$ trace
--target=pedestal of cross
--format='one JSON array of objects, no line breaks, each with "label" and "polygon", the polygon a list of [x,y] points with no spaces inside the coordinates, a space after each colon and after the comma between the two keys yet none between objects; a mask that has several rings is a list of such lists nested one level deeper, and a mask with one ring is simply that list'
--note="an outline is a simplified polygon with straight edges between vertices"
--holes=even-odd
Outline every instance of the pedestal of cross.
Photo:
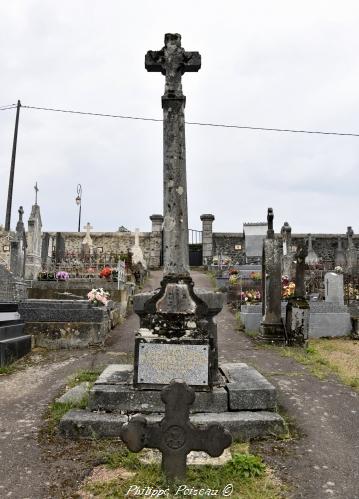
[{"label": "pedestal of cross", "polygon": [[168,479],[184,478],[186,473],[186,462],[187,454],[192,451],[204,451],[212,457],[219,457],[225,449],[231,445],[232,439],[230,433],[218,424],[214,424],[199,428],[195,427],[189,420],[190,407],[195,399],[195,392],[181,380],[173,380],[167,387],[162,390],[161,398],[165,405],[165,417],[158,423],[149,424],[144,416],[135,416],[122,428],[121,437],[130,451],[138,452],[145,447],[159,449],[162,454],[162,468]]}]

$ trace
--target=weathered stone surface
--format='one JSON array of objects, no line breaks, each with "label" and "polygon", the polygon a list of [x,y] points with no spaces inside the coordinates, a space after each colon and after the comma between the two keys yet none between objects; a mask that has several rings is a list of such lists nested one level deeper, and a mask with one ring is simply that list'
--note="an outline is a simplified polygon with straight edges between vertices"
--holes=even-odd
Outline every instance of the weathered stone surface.
[{"label": "weathered stone surface", "polygon": [[19,336],[14,338],[6,339],[0,341],[0,367],[7,365],[22,357],[31,351],[31,336],[27,335]]},{"label": "weathered stone surface", "polygon": [[[232,456],[231,451],[227,447],[219,457],[213,457],[209,456],[206,452],[200,451],[191,451],[187,456],[187,466],[203,466],[207,465],[216,466],[221,466],[225,464],[231,460]],[[143,464],[161,464],[161,454],[158,450],[154,449],[146,449],[141,452],[139,459]]]},{"label": "weathered stone surface", "polygon": [[339,304],[340,305],[344,305],[344,283],[343,274],[338,274],[333,272],[329,272],[324,275],[325,294],[325,298],[326,302],[331,303]]},{"label": "weathered stone surface", "polygon": [[270,410],[275,408],[276,404],[276,391],[273,385],[266,380],[258,371],[244,363],[228,363],[226,364],[221,364],[220,368],[228,381],[225,386],[229,396],[229,409],[233,411],[244,410]]},{"label": "weathered stone surface", "polygon": [[[276,413],[264,411],[238,411],[240,412],[214,413],[200,413],[191,415],[190,420],[193,424],[204,425],[214,423],[218,423],[224,426],[231,434],[234,440],[247,441],[254,438],[269,436],[278,436],[283,435],[286,431],[286,426],[284,420]],[[59,428],[62,435],[68,438],[92,438],[119,437],[122,428],[122,425],[128,421],[128,417],[124,415],[116,413],[108,413],[90,412],[83,410],[71,410],[64,416],[60,422]],[[163,418],[163,414],[152,414],[146,415],[146,419],[150,422],[158,422]]]},{"label": "weathered stone surface", "polygon": [[110,384],[108,385],[117,384],[131,384],[133,376],[133,366],[128,364],[110,364],[99,376],[93,385],[97,385]]},{"label": "weathered stone surface", "polygon": [[101,322],[26,322],[25,328],[25,332],[33,336],[35,345],[50,349],[85,348],[91,345],[99,345],[103,344],[110,331],[110,320],[108,319]]},{"label": "weathered stone surface", "polygon": [[[129,385],[118,384],[114,385],[105,385],[95,384],[90,392],[89,405],[89,409],[93,411],[98,410],[114,411],[137,412],[149,413],[154,412],[164,412],[164,406],[160,397],[161,392],[158,390],[138,390]],[[196,392],[196,399],[191,409],[192,412],[219,412],[228,410],[228,396],[225,388],[214,388],[212,392]]]},{"label": "weathered stone surface", "polygon": [[94,307],[86,300],[38,300],[28,300],[19,304],[19,311],[22,318],[25,322],[98,322],[108,319],[108,310],[104,307]]},{"label": "weathered stone surface", "polygon": [[90,386],[89,382],[83,382],[70,389],[66,392],[60,397],[56,399],[56,402],[63,403],[63,404],[68,403],[77,403],[81,402],[88,392],[90,388]]},{"label": "weathered stone surface", "polygon": [[199,341],[183,340],[177,343],[158,340],[150,340],[142,341],[136,337],[136,350],[135,357],[137,364],[137,369],[135,369],[135,380],[137,384],[164,385],[169,384],[172,379],[177,378],[183,379],[188,385],[208,386],[209,362],[209,344],[208,340]]},{"label": "weathered stone surface", "polygon": [[73,409],[66,413],[59,423],[59,430],[61,435],[67,438],[77,439],[78,438],[90,438],[119,437],[122,425],[128,421],[128,417],[124,415],[94,412],[77,409]]}]

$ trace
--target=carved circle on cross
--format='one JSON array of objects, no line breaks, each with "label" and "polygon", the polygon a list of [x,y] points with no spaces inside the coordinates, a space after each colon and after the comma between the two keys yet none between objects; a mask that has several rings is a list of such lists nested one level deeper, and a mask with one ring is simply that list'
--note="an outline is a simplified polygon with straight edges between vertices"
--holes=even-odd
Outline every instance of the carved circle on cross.
[{"label": "carved circle on cross", "polygon": [[182,447],[185,443],[185,434],[184,429],[177,425],[173,425],[169,427],[165,430],[164,436],[164,440],[167,446],[172,449],[178,449]]}]

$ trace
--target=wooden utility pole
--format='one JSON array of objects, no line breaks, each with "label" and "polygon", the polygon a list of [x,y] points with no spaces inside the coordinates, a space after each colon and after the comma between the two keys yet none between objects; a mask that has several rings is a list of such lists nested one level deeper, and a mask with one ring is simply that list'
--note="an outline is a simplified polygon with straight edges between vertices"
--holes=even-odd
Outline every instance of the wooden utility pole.
[{"label": "wooden utility pole", "polygon": [[21,103],[18,99],[17,106],[14,135],[13,142],[12,154],[10,171],[8,193],[7,204],[5,224],[5,230],[10,231],[11,212],[12,204],[13,188],[15,168],[16,152],[17,142],[18,128],[19,120],[19,116]]}]

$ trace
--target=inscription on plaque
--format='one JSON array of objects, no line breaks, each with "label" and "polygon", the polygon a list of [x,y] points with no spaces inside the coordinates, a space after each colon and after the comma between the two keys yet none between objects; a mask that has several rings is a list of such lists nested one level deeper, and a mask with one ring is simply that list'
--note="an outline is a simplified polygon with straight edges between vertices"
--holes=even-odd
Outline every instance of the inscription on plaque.
[{"label": "inscription on plaque", "polygon": [[190,385],[208,385],[209,348],[208,344],[199,345],[154,343],[143,343],[138,346],[138,372],[137,383],[153,384],[168,384],[174,379],[180,378]]}]

